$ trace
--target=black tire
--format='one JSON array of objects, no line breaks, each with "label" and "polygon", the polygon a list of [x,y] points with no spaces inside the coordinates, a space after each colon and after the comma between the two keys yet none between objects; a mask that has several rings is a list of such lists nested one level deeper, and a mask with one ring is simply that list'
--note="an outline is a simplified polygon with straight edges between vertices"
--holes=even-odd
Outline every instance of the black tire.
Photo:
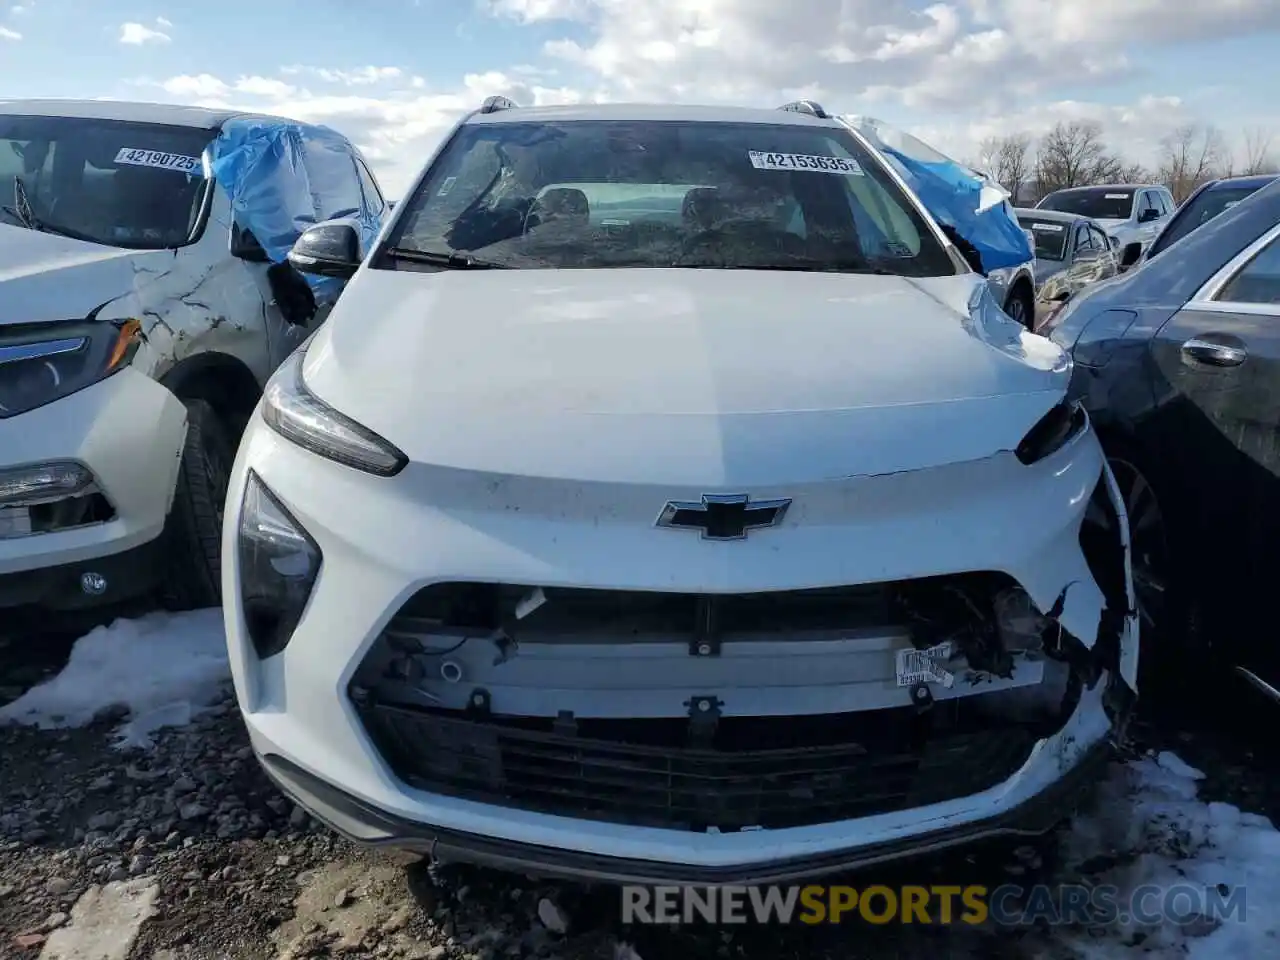
[{"label": "black tire", "polygon": [[1034,312],[1035,308],[1034,299],[1028,287],[1020,283],[1011,292],[1004,305],[1004,310],[1009,316],[1028,330],[1032,330],[1034,326]]},{"label": "black tire", "polygon": [[184,400],[188,416],[188,428],[172,505],[165,531],[168,574],[161,592],[162,603],[169,610],[177,611],[221,606],[221,548],[223,511],[234,454],[234,448],[225,426],[211,405],[202,400]]}]

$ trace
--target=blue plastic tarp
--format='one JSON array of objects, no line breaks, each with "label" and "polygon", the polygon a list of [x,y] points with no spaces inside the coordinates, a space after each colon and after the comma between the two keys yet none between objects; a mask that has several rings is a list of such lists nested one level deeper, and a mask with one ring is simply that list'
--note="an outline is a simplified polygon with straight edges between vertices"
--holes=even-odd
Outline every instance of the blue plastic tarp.
[{"label": "blue plastic tarp", "polygon": [[[371,208],[361,193],[351,143],[329,127],[247,116],[228,121],[210,148],[212,175],[229,195],[233,213],[240,226],[250,229],[272,262],[283,262],[299,235],[308,227],[328,219],[348,216],[358,221],[366,249],[376,237],[381,227],[379,212]],[[341,285],[339,280],[306,276],[314,290]]]},{"label": "blue plastic tarp", "polygon": [[916,138],[877,119],[859,116],[847,116],[840,118],[868,139],[889,161],[936,220],[951,227],[978,250],[986,272],[1023,264],[1034,259],[1034,253],[1003,188],[943,154]]}]

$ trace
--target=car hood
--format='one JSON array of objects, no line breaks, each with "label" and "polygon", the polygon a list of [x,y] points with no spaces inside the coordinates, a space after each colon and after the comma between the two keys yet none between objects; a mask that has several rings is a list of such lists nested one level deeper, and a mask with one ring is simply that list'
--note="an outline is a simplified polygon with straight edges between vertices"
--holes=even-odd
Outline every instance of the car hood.
[{"label": "car hood", "polygon": [[[1012,448],[1066,390],[1071,364],[1059,348],[1013,323],[995,304],[978,274],[914,281],[892,276],[691,269],[454,271],[432,273],[365,269],[357,274],[307,352],[304,380],[319,397],[390,440],[416,462],[498,473],[604,481],[747,485],[890,473],[986,457]],[[976,321],[966,305],[981,304]]]},{"label": "car hood", "polygon": [[173,258],[172,251],[136,251],[105,246],[0,223],[0,325],[41,321],[80,319],[105,302],[128,294],[166,268]]}]

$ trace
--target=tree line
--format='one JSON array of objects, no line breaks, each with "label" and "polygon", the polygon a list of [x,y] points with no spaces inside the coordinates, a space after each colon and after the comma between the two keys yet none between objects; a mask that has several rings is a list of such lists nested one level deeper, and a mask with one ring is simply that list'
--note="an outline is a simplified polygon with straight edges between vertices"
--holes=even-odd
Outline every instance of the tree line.
[{"label": "tree line", "polygon": [[1092,121],[1060,122],[1037,140],[1023,131],[984,140],[979,146],[977,157],[968,164],[984,171],[1013,194],[1014,204],[1031,204],[1053,191],[1066,188],[1111,183],[1164,183],[1179,203],[1204,182],[1215,178],[1280,172],[1280,143],[1271,131],[1258,127],[1243,132],[1240,151],[1232,150],[1223,131],[1209,123],[1190,123],[1177,128],[1161,140],[1154,170],[1129,161],[1107,143],[1101,125]]}]

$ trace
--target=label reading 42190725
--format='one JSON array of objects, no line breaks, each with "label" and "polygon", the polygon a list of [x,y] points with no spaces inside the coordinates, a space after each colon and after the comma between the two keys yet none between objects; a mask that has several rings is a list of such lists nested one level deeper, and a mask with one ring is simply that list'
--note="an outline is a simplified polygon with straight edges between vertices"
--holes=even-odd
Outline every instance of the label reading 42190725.
[{"label": "label reading 42190725", "polygon": [[188,173],[200,172],[202,167],[201,158],[166,152],[124,147],[115,156],[115,163],[164,169]]}]

